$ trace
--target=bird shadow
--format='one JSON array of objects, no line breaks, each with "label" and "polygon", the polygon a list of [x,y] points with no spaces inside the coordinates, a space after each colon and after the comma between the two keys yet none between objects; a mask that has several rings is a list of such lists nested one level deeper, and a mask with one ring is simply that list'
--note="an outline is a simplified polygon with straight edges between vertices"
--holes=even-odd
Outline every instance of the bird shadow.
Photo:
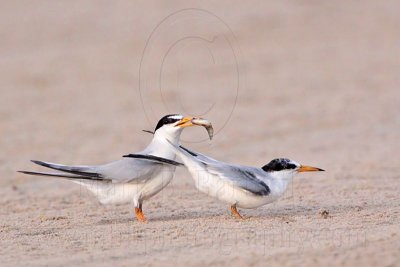
[{"label": "bird shadow", "polygon": [[204,212],[186,211],[184,213],[180,213],[169,216],[161,215],[163,216],[156,216],[151,218],[151,221],[158,222],[163,221],[161,222],[181,221],[186,220],[207,219],[213,219],[220,218],[222,214],[213,212],[213,213],[208,212]]},{"label": "bird shadow", "polygon": [[122,218],[118,218],[102,219],[97,222],[96,225],[101,225],[118,224],[124,224],[134,222],[132,221],[136,220],[136,219],[129,217],[126,217]]},{"label": "bird shadow", "polygon": [[[230,214],[228,210],[224,211],[220,209],[213,211],[208,210],[206,211],[191,211],[186,210],[175,214],[167,215],[163,215],[151,214],[147,216],[148,222],[167,222],[195,220],[201,219],[206,220],[218,220],[223,221],[230,220],[240,222],[244,222],[250,220],[274,220],[278,219],[282,220],[286,220],[300,216],[306,216],[311,218],[320,217],[324,217],[323,213],[328,212],[329,217],[337,216],[343,213],[354,212],[358,212],[370,208],[378,208],[383,206],[381,205],[366,206],[354,205],[350,205],[288,205],[271,208],[266,207],[258,210],[257,209],[251,210],[241,209],[240,212],[247,220],[237,220]],[[137,222],[136,218],[132,216],[128,217],[123,217],[106,219],[102,219],[97,222],[97,225],[122,224]]]}]

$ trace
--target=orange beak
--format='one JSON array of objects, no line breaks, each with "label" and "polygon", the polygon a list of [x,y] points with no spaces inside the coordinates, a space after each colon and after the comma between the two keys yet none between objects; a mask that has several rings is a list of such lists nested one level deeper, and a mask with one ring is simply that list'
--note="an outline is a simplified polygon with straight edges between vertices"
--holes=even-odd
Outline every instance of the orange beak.
[{"label": "orange beak", "polygon": [[210,140],[213,138],[213,129],[212,124],[208,121],[204,119],[200,118],[192,117],[185,117],[179,121],[176,125],[178,127],[184,128],[185,127],[197,125],[197,126],[201,126],[205,127],[208,133]]},{"label": "orange beak", "polygon": [[195,118],[191,117],[184,117],[184,118],[180,120],[178,124],[175,126],[178,126],[182,128],[190,126],[193,126],[193,122],[191,121]]},{"label": "orange beak", "polygon": [[303,165],[301,165],[299,169],[296,171],[301,172],[306,172],[321,171],[326,171],[324,170],[319,168]]}]

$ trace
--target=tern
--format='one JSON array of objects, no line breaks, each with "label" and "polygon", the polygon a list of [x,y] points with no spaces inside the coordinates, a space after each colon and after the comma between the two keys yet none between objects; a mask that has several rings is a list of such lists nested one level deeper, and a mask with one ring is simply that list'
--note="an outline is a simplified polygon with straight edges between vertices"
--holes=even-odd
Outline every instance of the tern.
[{"label": "tern", "polygon": [[189,171],[194,179],[196,188],[200,191],[229,204],[231,212],[236,218],[243,219],[237,208],[243,208],[250,209],[259,207],[275,201],[283,195],[296,173],[302,172],[325,171],[319,168],[302,165],[292,160],[284,158],[280,158],[274,159],[267,164],[260,168],[240,165],[227,163],[216,160],[200,153],[191,151],[183,146],[178,146],[170,142],[171,146],[181,160]]},{"label": "tern", "polygon": [[169,184],[173,177],[176,167],[182,164],[175,161],[176,154],[169,144],[179,145],[180,141],[180,135],[185,127],[196,125],[206,127],[211,140],[213,135],[213,129],[210,121],[195,117],[185,117],[181,115],[174,114],[165,116],[160,119],[154,131],[154,135],[150,144],[142,151],[135,154],[124,155],[122,159],[103,165],[89,166],[70,166],[34,160],[31,162],[55,170],[62,172],[43,172],[19,171],[24,174],[66,178],[71,181],[82,185],[95,194],[101,204],[116,204],[133,203],[137,219],[142,222],[147,221],[143,213],[142,206],[143,201],[150,198],[159,192]]}]

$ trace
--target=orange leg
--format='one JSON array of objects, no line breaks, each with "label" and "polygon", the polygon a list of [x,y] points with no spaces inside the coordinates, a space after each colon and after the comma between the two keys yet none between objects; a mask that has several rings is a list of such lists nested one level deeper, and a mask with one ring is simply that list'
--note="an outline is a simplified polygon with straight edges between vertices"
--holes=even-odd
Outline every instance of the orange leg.
[{"label": "orange leg", "polygon": [[135,206],[135,213],[138,220],[138,221],[142,222],[147,223],[147,220],[144,215],[140,204],[139,208],[136,208]]},{"label": "orange leg", "polygon": [[237,204],[235,204],[231,206],[231,210],[232,216],[233,214],[236,218],[240,219],[244,219],[237,210],[236,205]]}]

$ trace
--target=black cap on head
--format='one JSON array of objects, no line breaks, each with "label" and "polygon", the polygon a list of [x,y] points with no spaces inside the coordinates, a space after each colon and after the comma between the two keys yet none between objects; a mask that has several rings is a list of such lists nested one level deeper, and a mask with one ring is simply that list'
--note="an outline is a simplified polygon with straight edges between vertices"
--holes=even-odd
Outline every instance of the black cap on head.
[{"label": "black cap on head", "polygon": [[277,158],[279,159],[274,159],[264,166],[262,168],[264,171],[269,172],[285,170],[292,170],[296,168],[297,167],[291,160],[284,158]]},{"label": "black cap on head", "polygon": [[183,117],[182,115],[176,114],[171,114],[163,117],[159,120],[154,131],[155,132],[164,125],[169,124],[171,124],[181,120]]}]

